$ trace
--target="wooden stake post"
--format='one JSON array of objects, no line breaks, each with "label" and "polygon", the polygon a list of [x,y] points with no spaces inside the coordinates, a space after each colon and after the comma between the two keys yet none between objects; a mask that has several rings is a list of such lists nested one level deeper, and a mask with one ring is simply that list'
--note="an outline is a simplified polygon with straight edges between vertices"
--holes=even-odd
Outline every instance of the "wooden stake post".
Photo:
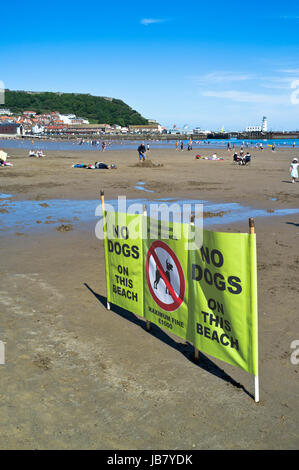
[{"label": "wooden stake post", "polygon": [[[194,348],[194,360],[197,364],[199,361],[199,351],[195,346]],[[191,215],[190,220],[190,225],[195,225],[195,216],[197,215]]]},{"label": "wooden stake post", "polygon": [[[257,375],[258,376],[254,376],[254,384],[255,394],[254,392],[255,402],[258,403],[259,401],[259,376]],[[249,234],[251,235],[255,234],[255,225],[254,220],[253,218],[249,218]]]},{"label": "wooden stake post", "polygon": [[[146,320],[146,330],[149,331],[150,331],[151,327],[151,325],[150,321]],[[145,204],[143,207],[143,213],[144,217],[147,217],[147,209]]]},{"label": "wooden stake post", "polygon": [[[105,207],[104,192],[102,189],[100,193],[101,201],[102,210],[103,218],[103,228],[104,230],[105,218]],[[110,310],[110,304],[107,299],[107,309]],[[105,244],[105,239],[104,242]]]}]

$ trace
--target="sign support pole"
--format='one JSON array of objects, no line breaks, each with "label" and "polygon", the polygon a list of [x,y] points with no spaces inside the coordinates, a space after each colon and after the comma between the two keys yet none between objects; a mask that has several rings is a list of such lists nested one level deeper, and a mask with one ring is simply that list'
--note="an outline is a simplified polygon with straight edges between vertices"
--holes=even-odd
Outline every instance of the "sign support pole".
[{"label": "sign support pole", "polygon": [[[150,321],[146,320],[146,331],[148,331],[149,332],[151,328],[151,324]],[[146,217],[147,217],[147,210],[146,205],[143,205],[143,216]]]},{"label": "sign support pole", "polygon": [[[259,375],[255,375],[254,378],[254,387],[255,393],[254,391],[255,402],[258,403],[259,401]],[[249,218],[249,234],[251,235],[255,234],[255,225],[254,220],[253,218]]]},{"label": "sign support pole", "polygon": [[[194,360],[197,364],[199,361],[199,351],[198,349],[194,347]],[[194,222],[196,214],[195,215],[191,215],[190,220],[190,225],[195,225],[195,222]]]},{"label": "sign support pole", "polygon": [[[105,234],[105,225],[106,223],[105,208],[104,192],[102,189],[100,193],[101,198],[101,202],[103,218],[103,228]],[[107,309],[110,310],[110,304],[107,299]],[[104,243],[106,246],[106,241],[107,233],[105,235]],[[106,247],[105,249],[105,257],[106,255]]]}]

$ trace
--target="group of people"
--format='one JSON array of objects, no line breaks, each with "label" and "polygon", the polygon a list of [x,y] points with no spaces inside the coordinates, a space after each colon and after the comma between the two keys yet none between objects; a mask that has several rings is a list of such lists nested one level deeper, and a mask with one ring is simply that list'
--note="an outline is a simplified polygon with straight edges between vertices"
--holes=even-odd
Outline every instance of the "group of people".
[{"label": "group of people", "polygon": [[235,152],[233,156],[233,160],[234,162],[239,164],[240,165],[247,165],[251,160],[251,156],[249,152],[247,152],[244,156],[244,152],[245,151],[241,150],[239,155]]},{"label": "group of people", "polygon": [[38,151],[30,150],[29,153],[29,157],[35,157],[39,158],[47,156],[45,155],[44,155],[42,150],[36,150]]},{"label": "group of people", "polygon": [[93,166],[93,164],[85,164],[79,163],[72,165],[73,168],[77,168],[94,169],[117,169],[117,168],[116,164],[112,163],[109,165],[103,162],[95,162]]},{"label": "group of people", "polygon": [[78,145],[89,144],[91,144],[93,146],[99,146],[99,150],[105,151],[105,150],[107,146],[105,141],[104,141],[100,143],[99,141],[95,140],[90,140],[92,141],[81,139],[78,143]]},{"label": "group of people", "polygon": [[[180,143],[179,141],[176,141],[176,150],[179,150],[179,148],[182,152],[184,149],[184,143],[181,139]],[[187,150],[190,151],[191,151],[193,147],[192,146],[192,141],[190,140],[187,146]]]}]

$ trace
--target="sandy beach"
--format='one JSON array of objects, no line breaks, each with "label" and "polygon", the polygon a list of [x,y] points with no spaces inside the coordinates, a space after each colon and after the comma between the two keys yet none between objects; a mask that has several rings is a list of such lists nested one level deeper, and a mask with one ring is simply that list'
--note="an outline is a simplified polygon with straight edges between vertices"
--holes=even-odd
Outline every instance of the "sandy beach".
[{"label": "sandy beach", "polygon": [[[46,151],[46,158],[29,158],[26,150],[12,148],[8,151],[13,167],[0,168],[0,192],[13,197],[0,199],[1,276],[0,299],[0,340],[5,342],[6,363],[0,366],[0,449],[297,449],[299,444],[298,365],[291,363],[292,342],[299,339],[298,308],[299,256],[298,252],[299,214],[287,213],[288,209],[299,209],[299,182],[292,185],[288,169],[293,156],[299,157],[299,150],[279,149],[275,151],[250,149],[252,160],[249,166],[233,165],[233,152],[217,149],[216,153],[224,161],[195,160],[196,153],[208,158],[214,153],[212,148],[179,152],[174,149],[151,149],[148,157],[154,165],[139,167],[137,150],[105,151]],[[48,216],[48,200],[98,200],[102,189],[107,200],[121,195],[131,198],[197,199],[221,203],[237,203],[254,209],[264,209],[270,216],[255,218],[257,238],[259,319],[260,403],[256,404],[253,398],[253,376],[216,359],[200,354],[199,363],[194,362],[193,347],[154,326],[148,334],[144,321],[117,308],[107,311],[104,254],[103,242],[96,238],[94,230],[96,221],[81,223],[80,215],[73,221],[67,212],[58,218]],[[32,228],[23,229],[22,219],[17,220],[13,230],[5,231],[6,218],[12,210],[12,205],[22,201],[39,201],[44,212],[44,220],[32,214]],[[92,163],[96,161],[117,164],[116,170],[90,170],[71,167],[77,163]],[[248,232],[248,219],[230,224],[217,225],[214,230]],[[134,188],[141,181],[148,192]],[[285,215],[276,217],[277,210],[286,210]]]}]

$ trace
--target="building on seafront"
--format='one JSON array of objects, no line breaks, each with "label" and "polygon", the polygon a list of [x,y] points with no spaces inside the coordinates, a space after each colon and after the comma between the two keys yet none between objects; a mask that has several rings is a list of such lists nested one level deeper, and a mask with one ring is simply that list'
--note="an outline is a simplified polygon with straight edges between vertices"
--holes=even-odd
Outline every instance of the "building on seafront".
[{"label": "building on seafront", "polygon": [[9,110],[11,109],[5,108],[0,108],[0,115],[4,115],[11,116],[13,113]]},{"label": "building on seafront", "polygon": [[8,122],[2,122],[4,123],[0,123],[0,136],[14,137],[15,136],[22,136],[24,133],[24,129],[22,125],[20,124]]},{"label": "building on seafront", "polygon": [[261,126],[247,126],[245,130],[247,132],[261,132],[262,128]]},{"label": "building on seafront", "polygon": [[161,133],[163,129],[161,125],[157,123],[156,124],[152,123],[154,124],[142,125],[129,125],[128,128],[130,133],[135,134],[159,134]]},{"label": "building on seafront", "polygon": [[262,132],[267,132],[268,130],[268,122],[267,117],[264,116],[262,120]]},{"label": "building on seafront", "polygon": [[260,126],[254,125],[250,125],[246,127],[245,132],[260,132],[267,133],[268,131],[268,122],[267,117],[264,116],[262,119],[262,125]]}]

